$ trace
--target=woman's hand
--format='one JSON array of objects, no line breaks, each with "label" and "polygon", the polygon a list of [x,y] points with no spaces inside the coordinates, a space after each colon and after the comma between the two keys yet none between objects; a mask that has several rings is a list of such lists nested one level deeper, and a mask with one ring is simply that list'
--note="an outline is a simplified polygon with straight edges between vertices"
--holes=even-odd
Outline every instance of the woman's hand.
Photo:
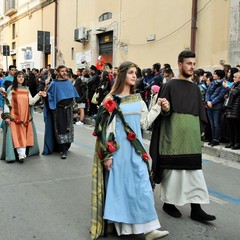
[{"label": "woman's hand", "polygon": [[39,96],[46,97],[47,96],[46,91],[39,91],[38,95],[39,93]]},{"label": "woman's hand", "polygon": [[169,111],[170,109],[170,104],[166,98],[158,98],[157,104],[161,106],[164,111]]},{"label": "woman's hand", "polygon": [[103,163],[105,168],[108,170],[111,170],[112,168],[112,159],[106,159],[108,160],[104,161],[104,163]]}]

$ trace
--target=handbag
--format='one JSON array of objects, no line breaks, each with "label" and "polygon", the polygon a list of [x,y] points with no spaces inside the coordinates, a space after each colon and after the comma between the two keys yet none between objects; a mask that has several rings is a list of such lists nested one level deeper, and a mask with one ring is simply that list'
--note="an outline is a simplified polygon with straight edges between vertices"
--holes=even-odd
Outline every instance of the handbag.
[{"label": "handbag", "polygon": [[99,94],[98,92],[95,92],[91,100],[91,103],[96,104],[98,104],[98,100]]}]

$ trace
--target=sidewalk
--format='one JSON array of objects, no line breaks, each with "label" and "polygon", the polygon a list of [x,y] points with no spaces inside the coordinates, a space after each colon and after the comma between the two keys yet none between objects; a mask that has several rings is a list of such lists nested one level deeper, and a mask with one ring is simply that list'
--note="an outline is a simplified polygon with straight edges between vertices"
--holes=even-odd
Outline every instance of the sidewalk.
[{"label": "sidewalk", "polygon": [[[206,154],[223,159],[231,161],[240,163],[240,150],[233,150],[225,148],[225,144],[221,144],[218,146],[211,147],[206,143],[204,142],[202,149],[202,153]],[[86,124],[94,126],[95,124],[95,120],[88,117],[87,118],[86,116],[85,121]],[[150,140],[151,138],[151,131],[143,131],[143,138],[146,139]]]}]

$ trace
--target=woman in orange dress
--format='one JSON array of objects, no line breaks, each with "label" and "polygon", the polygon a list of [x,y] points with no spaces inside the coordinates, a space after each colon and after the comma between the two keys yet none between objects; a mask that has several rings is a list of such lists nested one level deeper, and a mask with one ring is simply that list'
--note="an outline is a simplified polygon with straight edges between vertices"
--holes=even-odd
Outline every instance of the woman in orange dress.
[{"label": "woman in orange dress", "polygon": [[12,86],[9,87],[4,97],[5,107],[2,116],[6,123],[5,125],[3,141],[2,154],[1,159],[3,159],[7,162],[18,160],[23,163],[27,155],[29,156],[32,155],[39,154],[39,149],[37,139],[36,132],[32,116],[33,112],[30,106],[33,106],[40,98],[42,92],[40,92],[32,98],[28,88],[25,86],[25,82],[24,73],[20,71],[15,74]]}]

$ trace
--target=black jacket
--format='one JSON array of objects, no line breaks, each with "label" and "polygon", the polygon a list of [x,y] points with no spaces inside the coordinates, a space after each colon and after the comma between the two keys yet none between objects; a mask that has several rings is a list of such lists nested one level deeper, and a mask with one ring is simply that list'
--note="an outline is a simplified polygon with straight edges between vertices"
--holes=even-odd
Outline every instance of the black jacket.
[{"label": "black jacket", "polygon": [[229,118],[240,119],[240,82],[238,82],[233,85],[228,94],[228,103],[226,107],[225,105],[225,109],[224,113],[226,118]]}]

